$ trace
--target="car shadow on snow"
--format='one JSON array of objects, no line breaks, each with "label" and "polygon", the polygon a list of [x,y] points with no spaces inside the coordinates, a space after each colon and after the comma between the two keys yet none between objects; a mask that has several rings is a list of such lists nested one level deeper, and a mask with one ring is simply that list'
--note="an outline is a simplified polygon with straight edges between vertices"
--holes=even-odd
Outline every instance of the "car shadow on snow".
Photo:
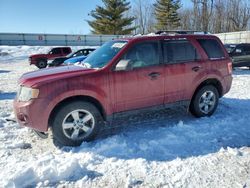
[{"label": "car shadow on snow", "polygon": [[248,69],[244,68],[235,68],[237,69],[233,70],[233,75],[250,75],[250,70],[247,68]]},{"label": "car shadow on snow", "polygon": [[8,73],[12,71],[4,70],[0,70],[0,74],[3,73]]},{"label": "car shadow on snow", "polygon": [[16,94],[16,92],[4,92],[0,91],[0,100],[10,100],[15,98]]},{"label": "car shadow on snow", "polygon": [[183,109],[174,109],[155,112],[154,114],[142,114],[138,117],[130,117],[114,123],[113,127],[119,125],[118,128],[114,128],[108,131],[110,134],[101,136],[96,141],[88,143],[83,143],[80,147],[74,148],[70,151],[77,152],[92,152],[99,155],[107,157],[114,157],[120,159],[135,159],[142,158],[148,161],[169,161],[178,158],[186,158],[196,156],[205,155],[219,151],[222,148],[232,147],[233,148],[239,148],[245,146],[250,146],[250,115],[249,117],[250,100],[245,100],[229,98],[222,98],[216,112],[213,116],[196,119],[190,115]]}]

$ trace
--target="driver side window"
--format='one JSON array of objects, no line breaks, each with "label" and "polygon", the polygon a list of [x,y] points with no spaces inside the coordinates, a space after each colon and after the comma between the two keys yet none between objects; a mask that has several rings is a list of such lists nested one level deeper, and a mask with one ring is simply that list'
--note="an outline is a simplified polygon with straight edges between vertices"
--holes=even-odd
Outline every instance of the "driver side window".
[{"label": "driver side window", "polygon": [[138,68],[156,65],[160,64],[159,63],[159,43],[157,42],[143,42],[141,43],[135,44],[123,57],[122,59],[124,60],[128,60],[130,63],[130,67],[133,68]]}]

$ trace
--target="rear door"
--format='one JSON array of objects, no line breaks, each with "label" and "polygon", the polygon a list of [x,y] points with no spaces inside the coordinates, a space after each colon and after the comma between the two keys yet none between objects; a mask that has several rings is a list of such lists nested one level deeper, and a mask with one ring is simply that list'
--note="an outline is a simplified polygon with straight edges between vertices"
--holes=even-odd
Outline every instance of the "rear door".
[{"label": "rear door", "polygon": [[165,81],[165,96],[164,103],[166,104],[175,102],[180,101],[190,100],[192,95],[192,91],[193,85],[196,81],[200,77],[206,76],[206,63],[202,62],[199,50],[194,47],[194,41],[189,40],[185,38],[181,39],[177,38],[175,39],[167,39],[162,42],[163,46],[164,61],[165,67],[166,76]]},{"label": "rear door", "polygon": [[111,75],[112,82],[113,88],[114,98],[113,105],[114,103],[115,112],[119,112],[129,110],[136,109],[158,105],[162,105],[164,100],[164,84],[165,78],[164,65],[160,64],[161,50],[160,41],[147,41],[138,43],[131,47],[125,55],[120,59],[125,60],[129,60],[131,68],[130,70],[122,71],[113,71]]}]

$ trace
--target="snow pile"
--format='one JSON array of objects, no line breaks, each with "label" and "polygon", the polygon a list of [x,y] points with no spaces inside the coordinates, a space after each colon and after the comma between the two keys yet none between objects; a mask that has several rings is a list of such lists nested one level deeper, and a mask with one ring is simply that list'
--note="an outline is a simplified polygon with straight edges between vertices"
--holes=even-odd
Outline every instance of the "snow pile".
[{"label": "snow pile", "polygon": [[14,187],[25,187],[45,184],[46,185],[51,184],[55,184],[61,180],[68,181],[74,181],[83,178],[88,178],[88,172],[86,169],[82,168],[77,159],[73,157],[68,156],[63,158],[59,157],[59,155],[55,157],[52,153],[46,153],[36,161],[32,161],[27,167],[27,164],[22,165],[21,171],[17,171],[14,175],[11,176],[10,180],[6,186],[9,187],[13,186]]},{"label": "snow pile", "polygon": [[47,53],[51,47],[32,46],[31,46],[0,46],[0,62],[7,62],[12,61],[23,60],[27,59],[28,61],[28,57],[32,54],[41,53]]},{"label": "snow pile", "polygon": [[[85,143],[76,148],[66,147],[60,149],[55,147],[50,139],[44,140],[39,139],[30,129],[20,127],[13,121],[12,104],[16,88],[16,81],[22,73],[37,69],[33,66],[29,66],[25,60],[14,60],[9,62],[0,63],[0,164],[0,168],[5,170],[0,171],[0,184],[4,187],[105,187],[123,187],[127,188],[136,187],[236,187],[250,187],[250,118],[249,114],[250,104],[250,70],[239,69],[234,72],[234,79],[231,91],[221,99],[217,111],[212,117],[197,119],[188,114],[182,109],[163,110],[150,114],[143,114],[119,120],[113,126],[118,128],[111,129],[108,135],[101,135],[95,142]],[[18,54],[13,48],[12,54]],[[23,56],[21,50],[19,55]]]}]

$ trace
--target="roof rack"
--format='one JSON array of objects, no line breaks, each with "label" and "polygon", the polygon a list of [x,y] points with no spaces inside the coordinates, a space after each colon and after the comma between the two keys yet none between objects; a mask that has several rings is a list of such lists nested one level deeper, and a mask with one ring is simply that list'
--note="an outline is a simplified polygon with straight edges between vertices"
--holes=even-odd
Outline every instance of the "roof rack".
[{"label": "roof rack", "polygon": [[168,34],[210,34],[209,32],[205,31],[188,30],[159,30],[161,31],[157,31],[155,34],[161,35]]}]

